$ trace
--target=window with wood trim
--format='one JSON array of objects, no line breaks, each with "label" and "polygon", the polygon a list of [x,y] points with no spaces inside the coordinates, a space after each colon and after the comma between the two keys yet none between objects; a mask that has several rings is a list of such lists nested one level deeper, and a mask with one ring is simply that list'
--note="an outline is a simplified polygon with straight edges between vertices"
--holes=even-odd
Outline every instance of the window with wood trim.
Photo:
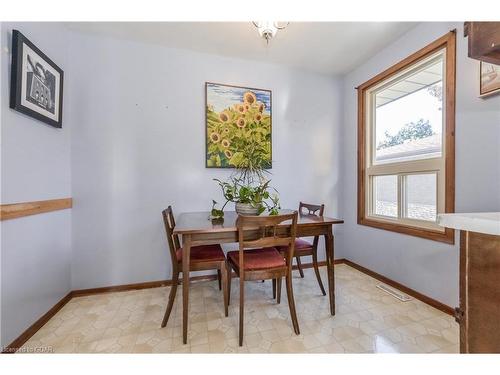
[{"label": "window with wood trim", "polygon": [[358,89],[358,224],[365,225],[454,244],[453,230],[440,227],[436,222],[437,213],[454,212],[454,147],[455,99],[455,51],[456,39],[454,30],[361,85]]}]

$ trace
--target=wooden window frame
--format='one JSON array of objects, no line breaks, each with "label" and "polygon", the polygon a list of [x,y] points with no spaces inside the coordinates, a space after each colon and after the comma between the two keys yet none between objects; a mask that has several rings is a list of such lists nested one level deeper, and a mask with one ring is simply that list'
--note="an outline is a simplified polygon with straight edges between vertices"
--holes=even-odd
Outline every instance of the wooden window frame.
[{"label": "wooden window frame", "polygon": [[357,87],[358,93],[358,202],[357,219],[358,224],[442,242],[454,245],[454,230],[449,228],[438,230],[422,226],[404,224],[368,216],[367,207],[367,187],[368,181],[367,176],[367,121],[366,117],[367,103],[367,91],[392,76],[402,72],[414,64],[420,62],[442,49],[446,47],[445,60],[446,67],[445,76],[445,84],[443,88],[445,95],[445,120],[443,132],[445,154],[444,159],[444,190],[444,213],[454,213],[455,191],[455,98],[456,76],[456,29],[443,36]]}]

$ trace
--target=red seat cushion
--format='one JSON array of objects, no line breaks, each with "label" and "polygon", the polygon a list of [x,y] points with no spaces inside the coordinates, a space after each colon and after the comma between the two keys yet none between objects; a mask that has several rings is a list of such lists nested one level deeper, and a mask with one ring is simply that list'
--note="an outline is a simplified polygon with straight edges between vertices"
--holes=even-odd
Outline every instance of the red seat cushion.
[{"label": "red seat cushion", "polygon": [[[309,242],[305,240],[298,238],[295,241],[295,254],[300,254],[301,251],[309,250],[312,248],[312,244]],[[279,246],[278,245],[277,250],[284,253],[284,252],[288,251],[288,246]]]},{"label": "red seat cushion", "polygon": [[[225,259],[224,253],[220,245],[216,244],[214,245],[205,245],[192,247],[190,250],[190,262],[203,262],[220,261],[224,261]],[[182,247],[176,250],[176,254],[178,262],[182,262]]]},{"label": "red seat cushion", "polygon": [[[285,267],[286,265],[285,261],[282,255],[274,248],[264,248],[260,249],[252,249],[244,251],[244,270],[252,271],[253,270],[259,270],[276,268],[281,267]],[[239,251],[231,251],[226,254],[228,259],[235,267],[240,268],[239,263]]]}]

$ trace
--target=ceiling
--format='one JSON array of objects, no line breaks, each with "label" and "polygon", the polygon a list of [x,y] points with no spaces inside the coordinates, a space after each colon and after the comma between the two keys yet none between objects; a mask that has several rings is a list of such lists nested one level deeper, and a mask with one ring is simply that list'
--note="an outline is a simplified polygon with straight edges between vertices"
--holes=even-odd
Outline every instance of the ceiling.
[{"label": "ceiling", "polygon": [[285,30],[279,31],[275,38],[267,45],[259,36],[256,29],[251,22],[96,22],[66,23],[70,29],[83,32],[87,32],[147,43],[163,45],[168,47],[184,49],[239,58],[277,63],[330,75],[347,73],[363,63],[367,59],[411,29],[417,23],[407,22],[292,22]]}]

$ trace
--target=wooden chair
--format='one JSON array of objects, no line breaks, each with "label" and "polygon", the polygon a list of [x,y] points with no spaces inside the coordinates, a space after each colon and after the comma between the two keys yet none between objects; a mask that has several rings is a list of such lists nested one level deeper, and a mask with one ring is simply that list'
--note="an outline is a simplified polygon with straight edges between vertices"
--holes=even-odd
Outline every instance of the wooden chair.
[{"label": "wooden chair", "polygon": [[[296,334],[300,333],[297,319],[292,286],[292,263],[296,233],[297,219],[298,215],[296,211],[292,214],[269,216],[247,216],[239,215],[236,224],[238,229],[239,251],[230,251],[227,255],[228,262],[227,275],[228,285],[227,292],[229,305],[231,286],[231,267],[240,279],[239,335],[239,346],[243,345],[244,303],[244,286],[246,280],[262,280],[271,279],[281,287],[281,278],[285,276],[288,301],[293,327]],[[289,249],[286,260],[274,246],[285,246]],[[250,232],[253,237],[258,236],[258,239],[250,240],[244,238],[245,231]],[[291,219],[291,224],[280,224]]]},{"label": "wooden chair", "polygon": [[[318,264],[317,253],[318,244],[319,240],[319,236],[315,236],[312,244],[305,240],[299,238],[295,240],[295,249],[294,254],[300,275],[303,279],[304,275],[301,263],[300,258],[304,256],[312,256],[313,266],[319,286],[323,295],[326,295],[326,293],[320,276]],[[323,216],[324,210],[324,204],[317,205],[300,202],[299,205],[299,215],[310,215]],[[288,247],[282,246],[277,248],[282,254],[286,254],[288,251]],[[276,298],[274,291],[272,297]],[[274,284],[272,289],[274,290]]]},{"label": "wooden chair", "polygon": [[[219,286],[219,290],[224,289],[223,295],[225,316],[228,317],[227,279],[227,270],[226,260],[224,253],[220,245],[205,245],[201,246],[190,247],[190,271],[217,270]],[[169,246],[172,264],[172,283],[167,308],[162,322],[161,327],[165,327],[168,321],[173,305],[179,281],[179,273],[182,272],[182,248],[180,244],[178,236],[173,233],[175,226],[175,221],[171,205],[162,212],[166,232]]]}]

